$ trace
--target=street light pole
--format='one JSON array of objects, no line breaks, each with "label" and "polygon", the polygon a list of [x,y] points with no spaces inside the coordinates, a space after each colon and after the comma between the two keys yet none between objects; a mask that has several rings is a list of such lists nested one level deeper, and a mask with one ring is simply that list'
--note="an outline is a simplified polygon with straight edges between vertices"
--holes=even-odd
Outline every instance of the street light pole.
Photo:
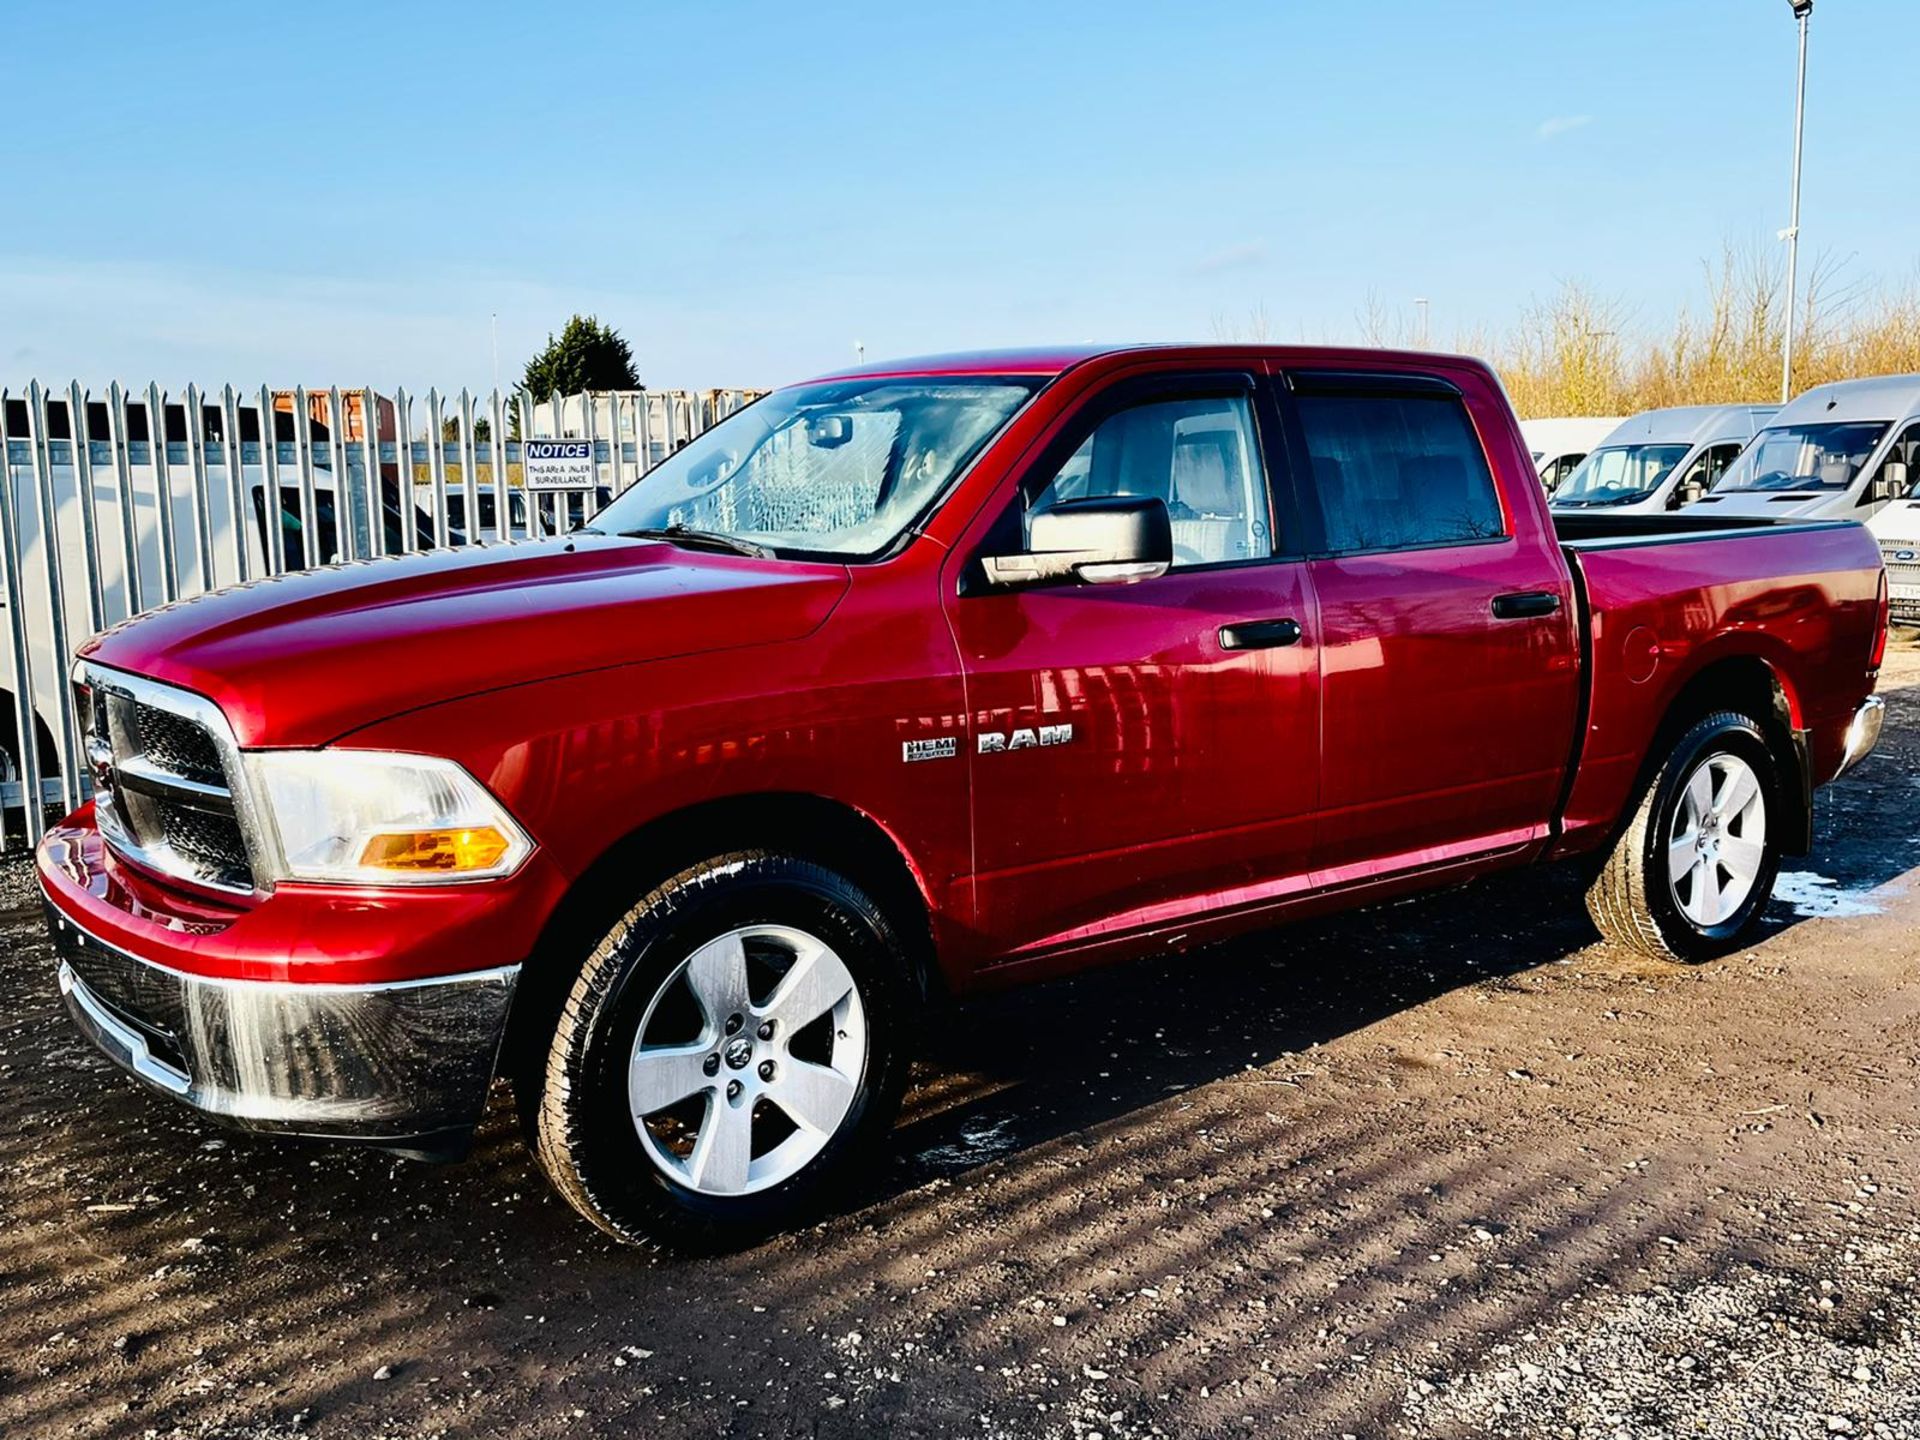
[{"label": "street light pole", "polygon": [[1782,233],[1788,244],[1788,261],[1781,387],[1781,400],[1784,405],[1791,397],[1793,348],[1796,311],[1797,255],[1799,235],[1800,200],[1808,28],[1814,0],[1789,0],[1798,25],[1798,68],[1790,214],[1789,227]]}]

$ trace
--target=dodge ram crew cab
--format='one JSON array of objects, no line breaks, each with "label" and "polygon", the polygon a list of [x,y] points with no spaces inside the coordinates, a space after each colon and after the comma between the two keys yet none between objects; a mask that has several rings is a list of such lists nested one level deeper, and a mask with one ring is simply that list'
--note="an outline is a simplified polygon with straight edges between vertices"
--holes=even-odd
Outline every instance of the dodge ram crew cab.
[{"label": "dodge ram crew cab", "polygon": [[1472,359],[1361,350],[1213,346],[995,353],[877,365],[777,391],[685,446],[572,535],[294,574],[177,603],[98,636],[78,656],[96,798],[49,832],[37,857],[70,1015],[100,1049],[145,1084],[240,1126],[446,1155],[466,1144],[497,1072],[510,1079],[533,1150],[563,1196],[616,1237],[688,1245],[734,1244],[819,1206],[889,1131],[922,1011],[949,998],[1543,861],[1584,865],[1599,931],[1650,956],[1695,962],[1743,941],[1768,897],[1781,857],[1809,848],[1813,793],[1874,747],[1888,600],[1878,547],[1857,523],[1589,515],[1554,519],[1495,375]]}]

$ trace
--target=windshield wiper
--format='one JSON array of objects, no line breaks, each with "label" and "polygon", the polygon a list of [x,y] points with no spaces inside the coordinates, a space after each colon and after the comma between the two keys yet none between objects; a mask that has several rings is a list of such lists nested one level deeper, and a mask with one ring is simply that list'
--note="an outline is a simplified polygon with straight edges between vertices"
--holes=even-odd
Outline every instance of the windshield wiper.
[{"label": "windshield wiper", "polygon": [[690,528],[679,524],[662,527],[646,527],[618,532],[620,538],[662,540],[689,548],[705,548],[757,558],[772,558],[774,552],[768,547],[727,534]]}]

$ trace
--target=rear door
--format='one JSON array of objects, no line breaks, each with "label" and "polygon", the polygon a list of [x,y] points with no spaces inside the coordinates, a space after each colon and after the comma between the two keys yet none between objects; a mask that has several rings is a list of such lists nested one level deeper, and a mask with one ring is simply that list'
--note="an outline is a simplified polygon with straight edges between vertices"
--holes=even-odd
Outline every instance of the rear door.
[{"label": "rear door", "polygon": [[[1165,373],[1111,383],[1067,415],[953,558],[947,605],[967,682],[974,813],[976,922],[985,948],[1015,953],[1068,947],[1180,922],[1195,909],[1258,903],[1279,889],[1306,885],[1316,791],[1318,673],[1312,598],[1296,523],[1270,500],[1267,467],[1286,453],[1253,372]],[[1064,583],[999,591],[981,585],[976,557],[1020,550],[1026,515],[1053,502],[1106,495],[1157,496],[1169,505],[1176,561],[1166,574],[1131,584]]]},{"label": "rear door", "polygon": [[[1543,838],[1569,761],[1578,683],[1571,578],[1554,539],[1497,389],[1474,371],[1444,374],[1280,370],[1274,390],[1296,455],[1312,554],[1309,577],[1319,605],[1323,729],[1317,883],[1337,883],[1525,844]],[[1490,464],[1482,436],[1499,436],[1502,480]]]}]

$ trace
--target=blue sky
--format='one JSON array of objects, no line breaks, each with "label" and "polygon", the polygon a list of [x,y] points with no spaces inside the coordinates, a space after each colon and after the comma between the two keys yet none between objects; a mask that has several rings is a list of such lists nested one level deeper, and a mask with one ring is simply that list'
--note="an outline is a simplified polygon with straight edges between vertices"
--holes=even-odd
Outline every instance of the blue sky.
[{"label": "blue sky", "polygon": [[[847,363],[858,339],[872,356],[1050,340],[1206,338],[1263,310],[1273,339],[1352,339],[1368,302],[1410,317],[1414,296],[1430,297],[1434,340],[1499,329],[1570,278],[1627,304],[1634,322],[1656,327],[1701,290],[1701,263],[1728,242],[1773,250],[1786,219],[1794,53],[1788,0],[1378,0],[1374,3],[776,4],[157,6],[97,2],[12,8],[4,23],[9,141],[0,154],[0,379],[488,385],[493,312],[506,376],[573,310],[596,312],[628,336],[650,385],[776,384]],[[1825,251],[1858,283],[1906,281],[1920,256],[1920,189],[1912,181],[1920,7],[1911,0],[1818,0],[1810,70],[1802,258]]]}]

